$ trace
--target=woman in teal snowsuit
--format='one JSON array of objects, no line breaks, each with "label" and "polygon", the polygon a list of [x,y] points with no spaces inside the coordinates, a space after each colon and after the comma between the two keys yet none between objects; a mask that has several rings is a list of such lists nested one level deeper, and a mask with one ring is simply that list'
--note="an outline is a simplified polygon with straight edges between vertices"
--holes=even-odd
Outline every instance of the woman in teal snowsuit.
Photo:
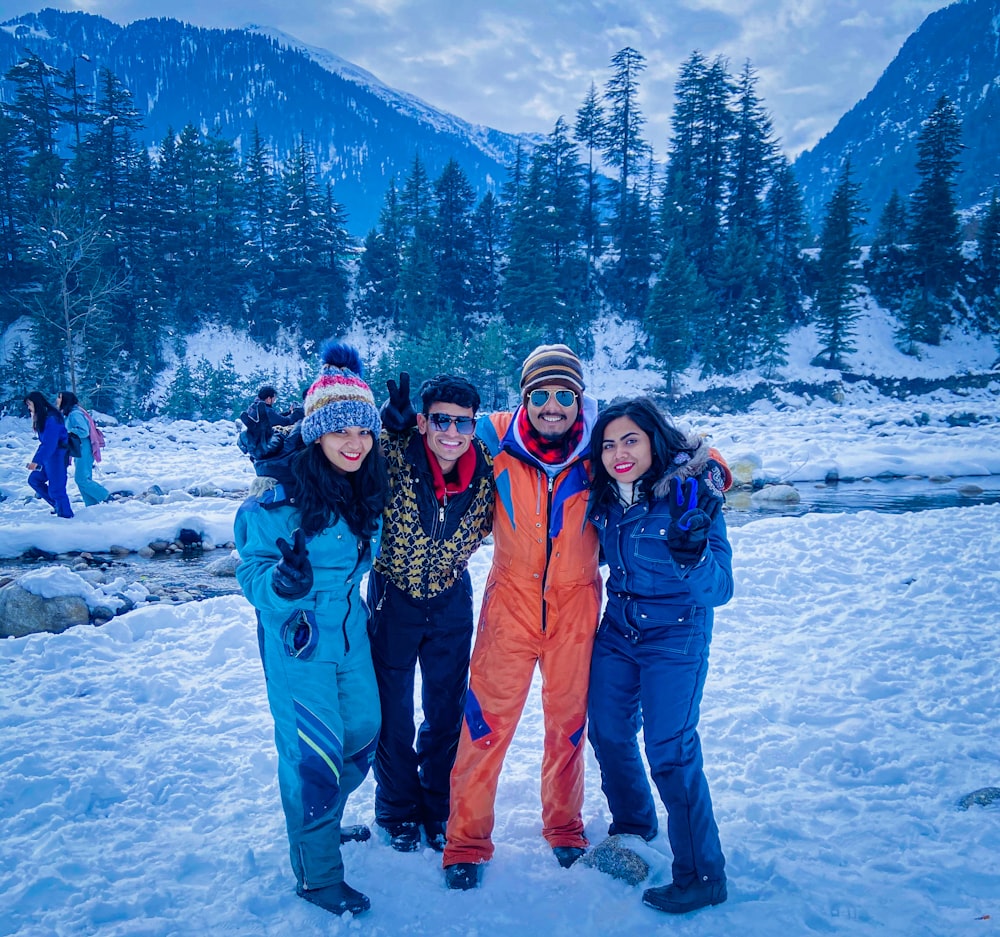
[{"label": "woman in teal snowsuit", "polygon": [[104,486],[93,480],[92,474],[95,458],[90,436],[90,421],[86,412],[79,403],[77,396],[72,391],[62,391],[57,398],[57,407],[64,417],[67,433],[80,439],[80,455],[74,457],[74,477],[86,506],[91,506],[108,501],[110,493]]},{"label": "woman in teal snowsuit", "polygon": [[367,632],[367,609],[360,594],[361,579],[370,566],[387,494],[387,475],[378,443],[379,419],[370,388],[360,379],[361,363],[351,346],[331,345],[324,349],[324,368],[306,395],[301,437],[304,447],[293,458],[284,484],[262,475],[257,488],[239,509],[235,522],[235,542],[242,560],[236,573],[244,593],[257,611],[258,635],[278,754],[278,776],[298,895],[335,914],[359,913],[370,908],[369,898],[345,883],[341,853],[341,821],[347,797],[362,783],[374,759],[380,722],[380,709]]}]

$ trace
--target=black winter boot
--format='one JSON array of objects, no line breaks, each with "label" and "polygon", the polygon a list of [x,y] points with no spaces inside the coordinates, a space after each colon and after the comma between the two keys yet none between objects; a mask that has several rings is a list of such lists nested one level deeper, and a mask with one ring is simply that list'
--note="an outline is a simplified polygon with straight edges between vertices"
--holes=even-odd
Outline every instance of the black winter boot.
[{"label": "black winter boot", "polygon": [[448,888],[458,890],[470,890],[478,887],[481,879],[482,863],[459,863],[445,867],[445,881]]},{"label": "black winter boot", "polygon": [[721,880],[697,881],[685,887],[673,883],[667,886],[648,889],[644,891],[642,900],[645,905],[667,913],[681,914],[696,910],[703,907],[721,904],[727,900],[726,879]]},{"label": "black winter boot", "polygon": [[579,847],[561,846],[553,847],[553,852],[560,866],[564,868],[569,868],[579,859],[585,854],[585,849]]},{"label": "black winter boot", "polygon": [[298,896],[334,914],[339,915],[350,913],[356,915],[369,910],[371,906],[369,898],[344,882],[315,889],[303,889],[300,885],[296,889]]},{"label": "black winter boot", "polygon": [[394,850],[402,852],[413,852],[419,850],[421,838],[420,828],[418,824],[412,821],[405,821],[398,823],[379,823],[383,830],[388,834],[390,845]]},{"label": "black winter boot", "polygon": [[370,829],[367,825],[359,824],[361,825],[342,826],[340,832],[340,841],[342,845],[349,842],[367,842],[371,837],[371,833]]},{"label": "black winter boot", "polygon": [[445,827],[445,823],[438,821],[428,821],[424,823],[424,833],[428,846],[436,852],[443,852],[446,844]]}]

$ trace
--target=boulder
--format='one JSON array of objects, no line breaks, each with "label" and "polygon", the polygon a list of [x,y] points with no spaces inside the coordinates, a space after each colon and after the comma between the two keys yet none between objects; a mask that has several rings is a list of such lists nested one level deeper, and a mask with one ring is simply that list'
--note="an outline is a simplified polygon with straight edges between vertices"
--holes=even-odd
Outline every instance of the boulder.
[{"label": "boulder", "polygon": [[24,589],[15,581],[0,589],[0,637],[20,637],[41,632],[60,633],[73,626],[90,623],[90,611],[85,601],[81,597],[62,595],[46,598],[34,594]]},{"label": "boulder", "polygon": [[650,872],[650,865],[632,846],[642,843],[641,838],[624,835],[612,835],[586,854],[579,860],[581,865],[592,867],[630,885],[636,885],[645,880]]},{"label": "boulder", "polygon": [[799,493],[792,485],[780,484],[765,487],[753,493],[751,503],[756,506],[772,504],[779,504],[798,503],[802,499]]},{"label": "boulder", "polygon": [[236,568],[240,562],[240,557],[234,552],[214,560],[206,565],[205,572],[212,576],[221,577],[234,577]]}]

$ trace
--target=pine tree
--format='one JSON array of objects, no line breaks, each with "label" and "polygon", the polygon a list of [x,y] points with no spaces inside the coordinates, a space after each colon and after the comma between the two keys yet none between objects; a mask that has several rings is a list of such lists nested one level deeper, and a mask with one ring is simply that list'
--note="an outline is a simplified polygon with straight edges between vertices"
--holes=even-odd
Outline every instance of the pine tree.
[{"label": "pine tree", "polygon": [[675,241],[669,247],[645,313],[644,328],[650,339],[650,350],[656,360],[657,367],[666,379],[668,393],[674,393],[676,375],[690,364],[695,345],[697,327],[703,322],[711,318],[714,303],[707,287],[693,262],[686,256],[682,245]]},{"label": "pine tree", "polygon": [[[26,260],[23,246],[24,228],[27,223],[28,180],[24,169],[26,152],[15,121],[6,113],[6,109],[0,103],[0,293],[14,288],[26,274]],[[12,303],[0,303],[0,326],[10,320]]]},{"label": "pine tree", "polygon": [[820,240],[820,253],[818,263],[818,285],[812,312],[823,346],[814,361],[831,368],[844,368],[846,354],[853,352],[853,327],[858,315],[855,303],[855,286],[861,275],[857,263],[860,256],[859,229],[864,222],[863,209],[859,197],[860,185],[852,179],[850,160],[846,160],[838,184],[826,208]]},{"label": "pine tree", "polygon": [[618,170],[616,240],[620,240],[629,223],[627,214],[629,195],[635,173],[644,163],[649,147],[641,133],[646,121],[639,106],[639,77],[645,69],[645,56],[630,47],[625,47],[613,56],[611,62],[612,75],[605,84],[604,97],[607,104],[603,148],[603,154],[608,165]]},{"label": "pine tree", "polygon": [[162,407],[163,415],[173,419],[190,419],[194,418],[199,406],[197,396],[195,392],[195,383],[190,368],[185,361],[178,366],[174,377],[168,387]]},{"label": "pine tree", "polygon": [[601,194],[598,169],[595,165],[595,154],[600,151],[605,131],[604,125],[605,114],[593,82],[587,96],[577,113],[572,138],[586,149],[588,159],[585,182],[586,197],[581,220],[587,253],[588,283],[592,284],[596,277],[595,264],[602,250],[600,211]]},{"label": "pine tree", "polygon": [[756,92],[757,74],[747,61],[735,87],[735,115],[731,153],[731,177],[729,183],[730,193],[727,206],[727,223],[730,228],[739,226],[745,231],[753,232],[757,237],[762,236],[764,195],[771,183],[773,166],[777,153],[771,122]]},{"label": "pine tree", "polygon": [[450,158],[434,186],[435,209],[433,243],[437,269],[438,305],[450,307],[454,316],[453,325],[465,339],[471,332],[472,293],[471,284],[474,260],[474,243],[472,213],[475,202],[475,194],[471,184],[456,160]]},{"label": "pine tree", "polygon": [[880,217],[865,266],[866,281],[873,295],[883,307],[897,314],[901,308],[904,296],[914,287],[912,265],[907,247],[908,222],[905,204],[897,189],[893,189]]},{"label": "pine tree", "polygon": [[402,210],[399,203],[399,194],[393,178],[386,193],[377,228],[370,231],[366,238],[358,267],[356,313],[373,322],[384,318],[397,328],[400,324],[400,275],[404,247],[403,236]]},{"label": "pine tree", "polygon": [[975,280],[975,308],[977,315],[977,324],[984,333],[992,335],[1000,348],[1000,200],[995,189],[991,201],[981,220],[977,240],[977,248],[974,262]]},{"label": "pine tree", "polygon": [[802,296],[805,290],[805,271],[802,249],[808,238],[808,230],[802,193],[789,162],[784,155],[779,154],[775,158],[771,182],[764,199],[762,245],[766,268],[765,277],[773,295],[779,296],[784,303],[783,317],[786,324],[798,322],[802,315]]},{"label": "pine tree", "polygon": [[961,125],[955,105],[943,95],[925,122],[917,141],[918,159],[916,166],[920,181],[912,196],[910,209],[912,254],[919,300],[907,304],[901,330],[901,338],[906,342],[919,341],[935,345],[940,343],[942,329],[951,319],[950,307],[952,298],[963,272],[960,230],[954,190],[958,167],[958,157],[963,147],[960,141]]},{"label": "pine tree", "polygon": [[43,61],[36,53],[27,52],[25,56],[5,74],[5,78],[14,88],[13,100],[7,107],[8,114],[13,118],[20,139],[28,154],[25,170],[27,179],[28,213],[32,217],[52,208],[59,199],[63,181],[64,161],[57,151],[57,131],[59,123],[59,100],[55,85],[61,78],[61,72]]},{"label": "pine tree", "polygon": [[672,137],[668,153],[667,179],[662,207],[661,225],[664,242],[678,237],[704,277],[712,274],[725,238],[723,221],[731,166],[730,154],[735,132],[735,119],[731,107],[735,89],[727,73],[724,60],[718,57],[711,65],[696,51],[682,66],[675,90],[677,101],[671,121]]},{"label": "pine tree", "polygon": [[477,205],[473,218],[473,234],[474,266],[471,287],[474,316],[479,323],[492,322],[499,312],[499,299],[501,284],[501,265],[505,234],[505,220],[501,204],[493,192],[487,192]]}]

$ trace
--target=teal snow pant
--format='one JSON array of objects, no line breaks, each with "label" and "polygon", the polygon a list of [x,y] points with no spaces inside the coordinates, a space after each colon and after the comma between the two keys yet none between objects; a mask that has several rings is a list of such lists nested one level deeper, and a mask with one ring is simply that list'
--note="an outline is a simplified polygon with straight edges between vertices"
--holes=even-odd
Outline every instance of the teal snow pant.
[{"label": "teal snow pant", "polygon": [[[278,777],[290,848],[291,865],[301,889],[317,889],[344,881],[339,830],[347,798],[363,782],[373,762],[379,729],[380,707],[367,634],[353,630],[349,642],[337,659],[305,659],[289,649],[289,642],[257,625],[269,703],[275,726],[275,738],[278,755]],[[293,639],[296,628],[292,622]]]}]

